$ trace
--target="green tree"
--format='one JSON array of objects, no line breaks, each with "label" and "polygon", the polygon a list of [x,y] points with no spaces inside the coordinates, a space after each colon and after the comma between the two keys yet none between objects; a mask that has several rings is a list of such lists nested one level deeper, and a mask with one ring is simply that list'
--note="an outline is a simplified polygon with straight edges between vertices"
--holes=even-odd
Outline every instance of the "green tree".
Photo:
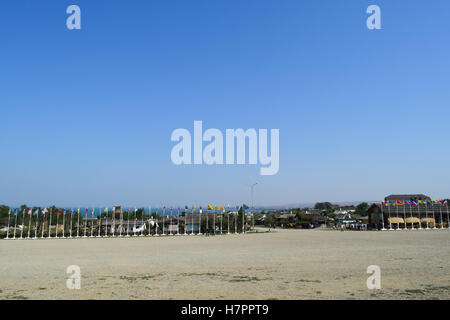
[{"label": "green tree", "polygon": [[329,202],[319,202],[315,204],[314,209],[319,210],[328,210],[332,208],[332,204]]},{"label": "green tree", "polygon": [[367,216],[367,210],[369,209],[369,205],[365,202],[362,202],[356,207],[355,214],[362,216]]},{"label": "green tree", "polygon": [[5,205],[0,205],[0,218],[5,217],[9,216],[8,215],[8,213],[10,209],[11,208]]}]

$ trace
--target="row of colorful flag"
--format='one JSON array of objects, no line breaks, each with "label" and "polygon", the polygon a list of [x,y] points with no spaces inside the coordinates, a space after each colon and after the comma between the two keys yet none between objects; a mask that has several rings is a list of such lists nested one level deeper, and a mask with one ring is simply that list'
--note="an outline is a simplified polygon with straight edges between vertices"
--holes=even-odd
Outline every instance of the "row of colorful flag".
[{"label": "row of colorful flag", "polygon": [[[213,211],[219,211],[225,214],[226,210],[223,205],[217,206],[219,205],[207,205],[207,210]],[[76,210],[65,210],[57,209],[57,214],[59,215],[63,213],[65,215],[67,211],[72,213],[72,214],[76,213],[80,214],[80,207]],[[26,213],[29,215],[39,213],[39,208],[33,212],[32,209],[24,209],[22,213],[24,214]],[[41,214],[45,214],[49,213],[52,214],[53,212],[51,208],[49,209],[45,208],[40,211]],[[193,204],[192,209],[195,212],[198,208],[200,213],[202,213],[203,207],[201,206],[198,207],[194,205]],[[16,215],[20,212],[17,208],[15,211],[9,210],[9,215],[12,213]],[[105,214],[109,212],[109,208],[105,208],[104,210]],[[173,206],[170,206],[170,211],[173,212],[174,208]],[[166,206],[163,206],[163,214],[166,210]],[[86,214],[88,214],[89,210],[88,208],[85,208]],[[118,213],[124,213],[121,207]],[[115,213],[115,207],[113,207],[111,212]],[[133,212],[133,211],[128,208],[127,213]],[[92,209],[92,214],[95,214],[95,208]],[[189,210],[189,206],[185,206],[185,210]],[[139,210],[136,208],[134,208],[134,213],[135,213]],[[178,212],[180,212],[181,208],[179,205]],[[149,207],[149,212],[151,215],[151,210]],[[239,206],[235,207],[239,209]],[[98,211],[101,212],[101,209]]]},{"label": "row of colorful flag", "polygon": [[433,200],[429,201],[429,200],[424,201],[420,200],[416,201],[411,201],[407,200],[403,201],[398,200],[396,201],[384,201],[380,203],[384,206],[409,205],[415,206],[424,205],[443,205],[447,206],[449,201],[445,200]]}]

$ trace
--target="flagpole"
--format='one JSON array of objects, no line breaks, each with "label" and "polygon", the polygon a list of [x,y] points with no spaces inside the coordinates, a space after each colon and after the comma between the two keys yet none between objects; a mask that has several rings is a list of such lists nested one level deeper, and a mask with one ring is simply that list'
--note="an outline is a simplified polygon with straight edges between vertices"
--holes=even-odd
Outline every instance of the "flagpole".
[{"label": "flagpole", "polygon": [[109,212],[108,208],[105,208],[106,212],[105,223],[105,228],[104,237],[108,237],[108,225],[107,221]]},{"label": "flagpole", "polygon": [[112,224],[110,234],[110,236],[112,231],[112,236],[115,237],[115,230],[116,226],[115,221],[115,209],[113,205],[112,210]]},{"label": "flagpole", "polygon": [[31,213],[29,215],[29,225],[28,230],[27,239],[30,239],[31,223],[33,213],[31,210]]},{"label": "flagpole", "polygon": [[70,225],[69,234],[69,238],[72,238],[72,229],[73,223],[72,225],[73,215],[73,207],[70,212]]},{"label": "flagpole", "polygon": [[[199,230],[198,235],[199,235],[203,234],[201,232],[201,220],[202,208],[200,205],[199,214]],[[194,222],[193,215],[192,216],[192,235],[194,231],[193,227],[194,225]],[[194,213],[195,210],[193,210],[193,214]]]},{"label": "flagpole", "polygon": [[180,235],[180,205],[178,208],[177,224],[177,235]]},{"label": "flagpole", "polygon": [[42,230],[41,238],[44,238],[44,232],[45,226],[46,214],[47,210],[48,209],[44,208],[43,213],[43,219],[42,217],[43,222],[41,230]]},{"label": "flagpole", "polygon": [[162,223],[162,234],[164,237],[165,233],[165,227],[164,222],[165,210],[165,206],[163,206],[163,210]]},{"label": "flagpole", "polygon": [[391,231],[393,230],[392,225],[391,215],[390,204],[388,206],[388,216],[389,226],[389,230]]},{"label": "flagpole", "polygon": [[78,212],[77,216],[78,214],[77,230],[77,236],[75,237],[79,238],[79,234],[80,218],[80,210],[78,207],[77,214]]},{"label": "flagpole", "polygon": [[14,231],[14,235],[13,239],[16,239],[16,231],[17,219],[18,211],[16,208],[15,219]]},{"label": "flagpole", "polygon": [[384,219],[383,208],[384,204],[382,201],[381,206],[381,213],[382,229],[380,230],[385,231],[386,231],[384,224]]},{"label": "flagpole", "polygon": [[447,224],[447,229],[450,229],[450,223],[449,214],[448,201],[445,201],[447,214],[447,219],[448,217]]},{"label": "flagpole", "polygon": [[422,222],[421,218],[420,203],[418,199],[418,207],[417,205],[418,209],[419,222],[419,226],[418,230],[422,230]]},{"label": "flagpole", "polygon": [[64,210],[63,213],[63,224],[62,222],[63,227],[62,238],[65,238],[65,220],[66,210]]},{"label": "flagpole", "polygon": [[440,229],[445,229],[443,228],[443,224],[442,209],[442,203],[440,206],[440,213],[441,227]]},{"label": "flagpole", "polygon": [[36,214],[35,230],[35,234],[34,239],[37,239],[37,228],[39,217],[39,209],[37,209]]},{"label": "flagpole", "polygon": [[158,220],[157,218],[158,210],[156,210],[155,217],[155,235],[158,236]]},{"label": "flagpole", "polygon": [[170,222],[169,231],[169,235],[172,235],[172,220],[173,210],[173,206],[170,206]]},{"label": "flagpole", "polygon": [[429,228],[428,213],[428,208],[427,210],[428,206],[428,205],[429,204],[425,203],[426,215],[426,228],[427,230],[431,228]]},{"label": "flagpole", "polygon": [[411,230],[415,230],[414,226],[414,222],[413,217],[412,208],[413,204],[411,203],[410,202],[410,207],[411,223]]},{"label": "flagpole", "polygon": [[93,237],[94,221],[93,218],[94,220],[94,216],[95,208],[92,208],[91,215],[91,230],[90,230],[91,232],[90,237]]},{"label": "flagpole", "polygon": [[431,229],[435,229],[433,230],[437,229],[436,226],[436,220],[437,220],[435,216],[435,205],[432,200],[432,211],[434,222],[433,228]]},{"label": "flagpole", "polygon": [[126,237],[129,237],[129,217],[130,213],[129,210],[130,210],[128,207],[127,214],[127,226]]},{"label": "flagpole", "polygon": [[52,209],[50,209],[49,217],[48,226],[49,233],[47,239],[51,238],[51,223],[52,213]]},{"label": "flagpole", "polygon": [[208,208],[207,212],[206,225],[206,235],[209,235],[208,220],[210,211]]},{"label": "flagpole", "polygon": [[188,209],[187,209],[185,205],[185,209],[184,224],[184,235],[187,235],[186,229],[187,221],[187,216],[186,214]]},{"label": "flagpole", "polygon": [[99,212],[97,217],[98,227],[97,236],[95,237],[101,237],[101,219],[102,221],[101,214],[101,207],[98,208]]},{"label": "flagpole", "polygon": [[87,232],[87,222],[88,208],[86,208],[85,213],[85,221],[84,234],[84,238],[88,237],[86,236]]},{"label": "flagpole", "polygon": [[[152,217],[152,207],[148,207],[148,235],[151,236],[152,234],[152,226],[150,224],[150,220]],[[156,222],[155,225],[156,227]]]},{"label": "flagpole", "polygon": [[235,220],[234,218],[235,222],[235,234],[237,234],[237,214],[235,214],[234,216]]},{"label": "flagpole", "polygon": [[8,221],[7,234],[6,239],[9,239],[9,235],[10,221],[11,210],[9,208],[8,217]]},{"label": "flagpole", "polygon": [[58,238],[58,221],[60,213],[60,209],[58,209],[57,212],[56,228],[55,231],[55,238]]},{"label": "flagpole", "polygon": [[23,233],[24,225],[25,209],[23,211],[22,222],[21,227],[22,225],[21,230],[21,232],[20,239],[24,238],[22,237]]},{"label": "flagpole", "polygon": [[136,236],[136,232],[137,216],[137,209],[135,206],[134,217],[134,223],[133,232],[133,236]]},{"label": "flagpole", "polygon": [[244,221],[245,217],[245,209],[243,205],[242,207],[243,212],[242,223],[242,234],[245,234],[245,227],[244,229],[245,219]]},{"label": "flagpole", "polygon": [[220,216],[220,234],[222,235],[223,234],[222,230],[223,224],[223,210],[222,213]]},{"label": "flagpole", "polygon": [[216,209],[214,209],[213,214],[213,234],[216,235],[216,216],[217,212]]},{"label": "flagpole", "polygon": [[[115,211],[113,206],[112,212],[112,216],[111,219],[112,217],[111,223],[112,223],[110,227],[109,234],[109,236],[113,235],[113,236],[115,235],[111,233],[114,231],[115,224],[114,221],[115,223],[115,219],[114,215],[115,215],[114,211]],[[106,231],[108,232],[108,230]],[[108,237],[108,233],[107,234]],[[108,213],[107,214],[108,216]]]},{"label": "flagpole", "polygon": [[123,220],[123,211],[121,208],[120,213],[120,218],[119,222],[120,220],[119,236],[120,237],[122,236]]},{"label": "flagpole", "polygon": [[228,212],[227,217],[228,222],[227,225],[227,234],[230,234],[229,224],[230,220],[229,222],[230,212]]},{"label": "flagpole", "polygon": [[400,205],[396,204],[396,208],[397,220],[397,227],[396,231],[399,231],[400,230],[399,225],[399,221],[398,223],[399,219],[399,212],[398,208],[399,210],[399,206]]},{"label": "flagpole", "polygon": [[144,218],[145,210],[146,209],[142,208],[143,209],[141,213],[141,235],[139,236],[144,236],[143,232],[144,230]]},{"label": "flagpole", "polygon": [[402,230],[407,230],[406,217],[406,204],[403,204],[404,212],[404,229]]}]

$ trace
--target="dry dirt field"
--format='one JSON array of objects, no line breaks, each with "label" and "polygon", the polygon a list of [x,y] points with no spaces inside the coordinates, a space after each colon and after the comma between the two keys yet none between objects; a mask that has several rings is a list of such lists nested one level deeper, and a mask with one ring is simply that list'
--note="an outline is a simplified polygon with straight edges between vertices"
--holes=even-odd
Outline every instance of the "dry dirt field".
[{"label": "dry dirt field", "polygon": [[[365,232],[305,230],[277,230],[276,232],[241,235],[227,235],[211,237],[191,236],[39,240],[0,240],[0,299],[450,299],[450,230]],[[81,270],[81,290],[71,290],[66,287],[66,268],[70,265],[78,265]],[[381,290],[368,290],[366,284],[367,276],[366,270],[369,265],[378,265],[381,269]]]}]

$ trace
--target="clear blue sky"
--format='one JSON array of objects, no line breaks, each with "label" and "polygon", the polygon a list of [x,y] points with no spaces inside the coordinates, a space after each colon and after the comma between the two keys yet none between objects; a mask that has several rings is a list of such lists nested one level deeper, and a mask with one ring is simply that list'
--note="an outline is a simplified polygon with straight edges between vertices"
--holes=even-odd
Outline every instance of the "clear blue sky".
[{"label": "clear blue sky", "polygon": [[[448,145],[450,105],[450,2],[446,0],[389,1],[373,0],[331,1],[220,0],[120,1],[37,1],[7,0],[0,3],[0,148],[0,203],[11,205],[109,206],[119,203],[130,206],[250,203],[249,185],[255,181],[255,205],[271,205],[325,201],[378,200],[391,193],[425,193],[435,198],[449,197],[450,174]],[[260,166],[175,166],[170,159],[172,131],[178,127],[192,130],[193,120],[202,120],[205,128],[280,128],[280,170],[276,176],[259,176]],[[71,4],[80,5],[82,12],[82,30],[69,31],[66,27],[66,7]],[[382,12],[382,30],[371,31],[366,28],[366,8],[371,4],[380,5]]]}]

